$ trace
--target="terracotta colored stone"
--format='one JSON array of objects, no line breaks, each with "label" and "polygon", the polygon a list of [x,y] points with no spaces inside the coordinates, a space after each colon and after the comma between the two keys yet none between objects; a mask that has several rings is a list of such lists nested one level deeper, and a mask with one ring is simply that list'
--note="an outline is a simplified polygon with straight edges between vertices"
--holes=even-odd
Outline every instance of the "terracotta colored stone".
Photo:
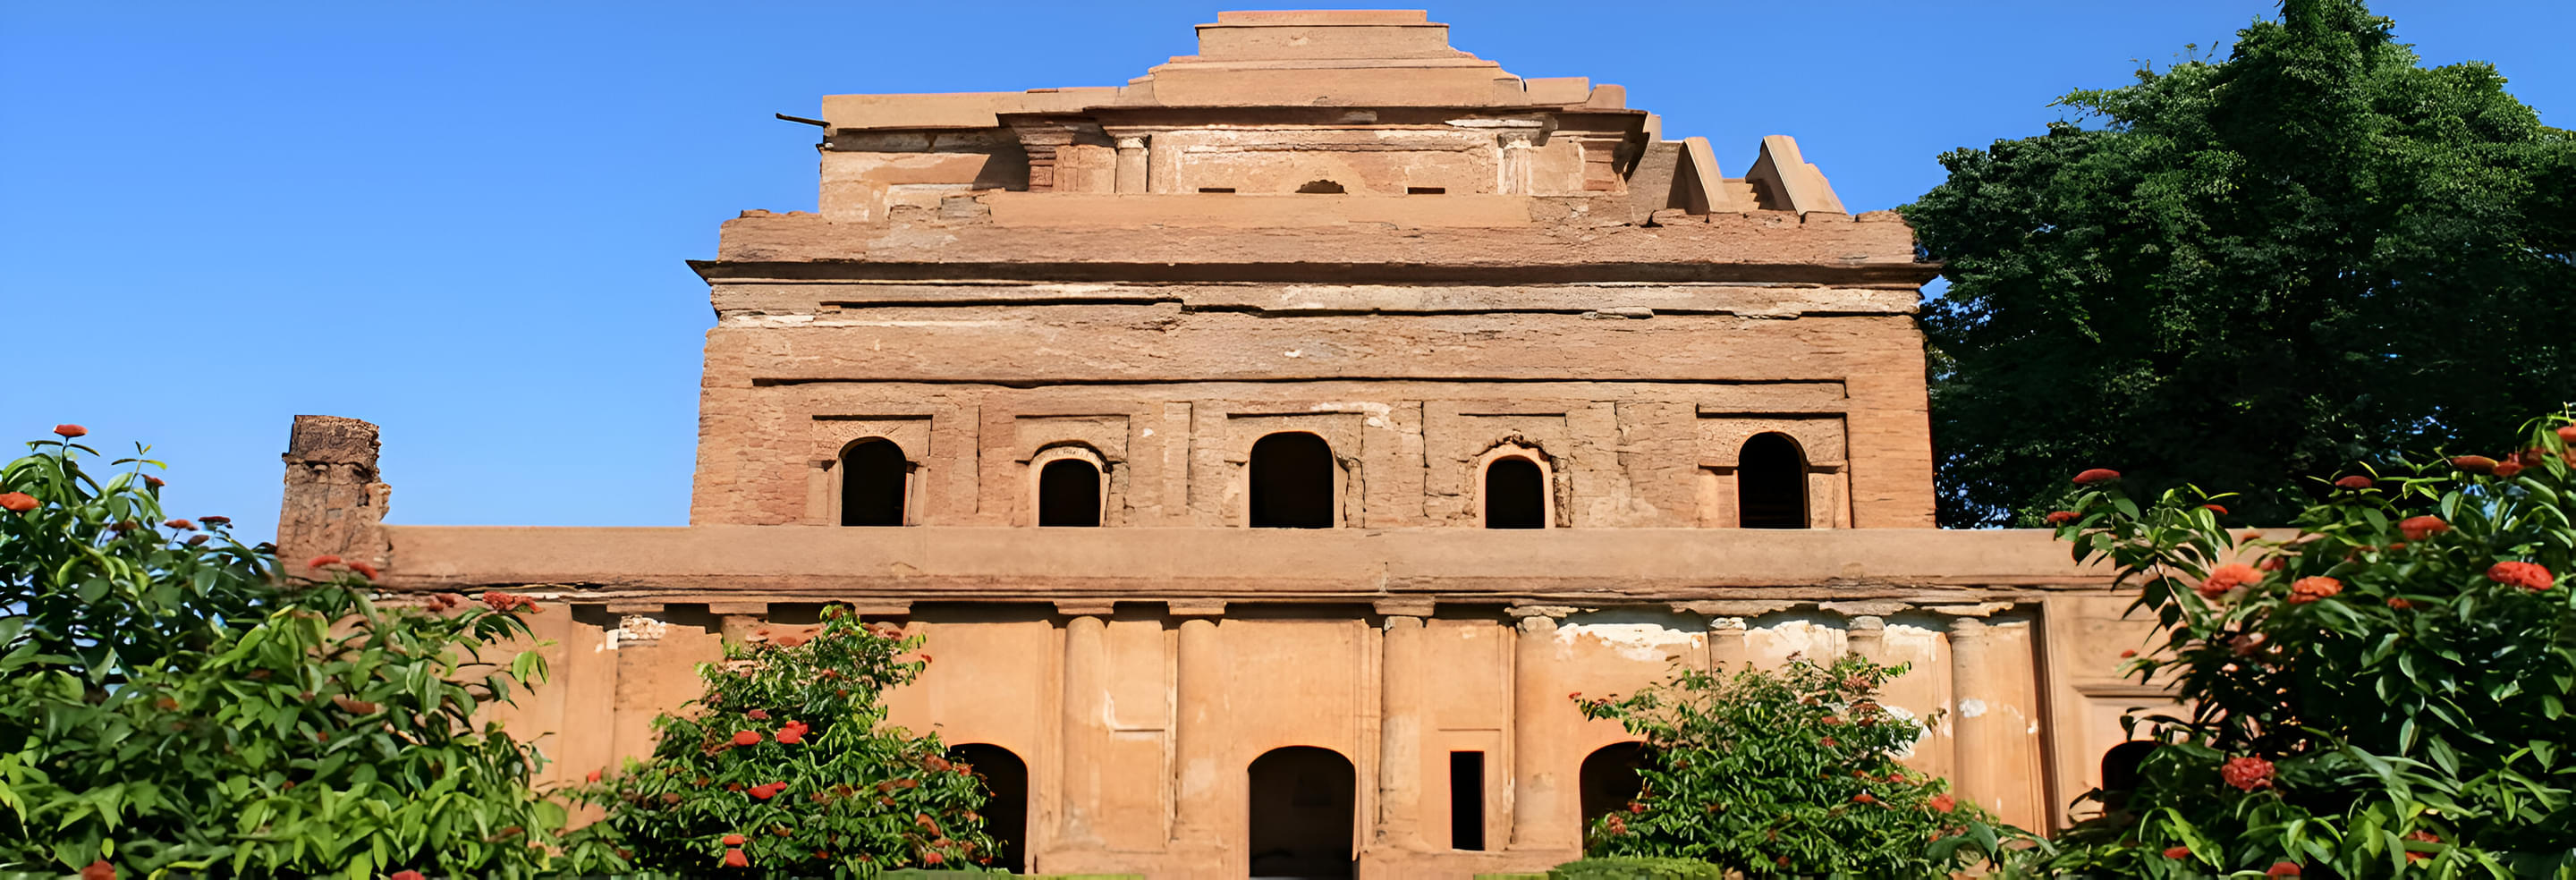
[{"label": "terracotta colored stone", "polygon": [[[2118,734],[2119,710],[2171,699],[2117,677],[2117,650],[2142,641],[2104,571],[2073,568],[2045,531],[1935,531],[1918,289],[1938,268],[1915,262],[1911,230],[1889,211],[1851,216],[1794,141],[1766,137],[1742,178],[1724,178],[1705,139],[1671,139],[1617,87],[1578,78],[1522,79],[1450,46],[1421,11],[1221,12],[1199,47],[1123,85],[991,93],[827,96],[819,214],[751,212],[725,223],[713,259],[691,263],[711,287],[691,525],[652,529],[385,526],[371,424],[300,416],[291,450],[281,546],[383,563],[387,590],[525,594],[573,612],[531,618],[556,678],[497,717],[570,769],[610,766],[650,750],[651,718],[696,694],[691,668],[734,642],[803,632],[823,602],[923,637],[936,662],[888,701],[893,722],[980,750],[980,771],[1023,767],[1025,799],[983,811],[1021,819],[1024,870],[1198,878],[1337,868],[1388,879],[1538,871],[1576,855],[1585,811],[1615,776],[1585,765],[1629,739],[1613,722],[1585,720],[1567,693],[1624,694],[1683,667],[1722,670],[1855,652],[1912,668],[1885,693],[1891,711],[1942,715],[1907,760],[1957,781],[1961,795],[2030,827],[2054,823]],[[1286,491],[1319,528],[1264,528]]]}]

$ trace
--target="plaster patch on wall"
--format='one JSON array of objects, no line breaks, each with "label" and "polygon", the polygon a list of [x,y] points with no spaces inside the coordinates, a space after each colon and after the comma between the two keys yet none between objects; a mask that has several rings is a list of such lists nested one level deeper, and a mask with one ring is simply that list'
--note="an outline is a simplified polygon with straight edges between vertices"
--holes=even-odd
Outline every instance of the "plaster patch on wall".
[{"label": "plaster patch on wall", "polygon": [[1926,668],[1928,664],[1937,659],[1939,646],[1943,639],[1942,632],[1921,626],[1890,623],[1884,629],[1882,643],[1890,661],[1913,662],[1916,672]]},{"label": "plaster patch on wall", "polygon": [[1754,656],[1779,660],[1794,656],[1821,663],[1828,662],[1846,652],[1845,634],[1842,629],[1807,620],[1786,620],[1767,627],[1749,629],[1747,633],[1748,646]]},{"label": "plaster patch on wall", "polygon": [[1557,633],[1561,656],[1582,637],[1589,636],[1598,640],[1626,659],[1651,662],[1661,662],[1667,659],[1675,648],[1692,648],[1704,642],[1704,634],[1682,630],[1656,623],[1566,623],[1558,626]]},{"label": "plaster patch on wall", "polygon": [[1976,718],[1982,716],[1987,710],[1987,704],[1982,700],[1975,698],[1964,698],[1958,701],[1959,715],[1964,718]]}]

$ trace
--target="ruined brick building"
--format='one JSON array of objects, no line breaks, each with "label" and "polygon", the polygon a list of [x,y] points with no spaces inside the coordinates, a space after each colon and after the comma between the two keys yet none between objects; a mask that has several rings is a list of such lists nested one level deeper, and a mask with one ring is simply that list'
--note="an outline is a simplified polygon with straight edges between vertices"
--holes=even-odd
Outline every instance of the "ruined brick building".
[{"label": "ruined brick building", "polygon": [[1229,12],[1198,28],[1199,48],[1120,86],[824,98],[819,212],[750,212],[724,224],[715,258],[692,263],[712,288],[691,525],[683,528],[385,527],[370,424],[301,417],[289,457],[282,546],[379,560],[394,590],[521,590],[575,611],[539,617],[556,677],[506,720],[573,776],[649,750],[649,719],[695,694],[693,665],[761,626],[809,623],[831,601],[924,635],[936,662],[893,702],[896,721],[957,746],[991,776],[1013,868],[1177,878],[1267,876],[1453,877],[1546,867],[1576,857],[1584,818],[1625,800],[1631,739],[1612,723],[1586,721],[1566,695],[1623,693],[1671,671],[1854,652],[1911,666],[1890,703],[1939,719],[1911,758],[2017,824],[2049,826],[2086,787],[2123,709],[2166,700],[2116,678],[2114,654],[2138,638],[2102,577],[2073,568],[2044,533],[1936,531],[1917,288],[1935,275],[1894,213],[1850,214],[1789,137],[1766,137],[1733,174],[1706,140],[1670,137],[1617,86],[1519,77],[1459,49],[1421,12]]}]

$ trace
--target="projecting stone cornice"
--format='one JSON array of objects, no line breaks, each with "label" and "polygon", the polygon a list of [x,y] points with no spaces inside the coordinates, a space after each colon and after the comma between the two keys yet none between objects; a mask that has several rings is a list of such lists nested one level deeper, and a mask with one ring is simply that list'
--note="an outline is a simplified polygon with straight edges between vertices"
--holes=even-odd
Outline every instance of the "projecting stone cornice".
[{"label": "projecting stone cornice", "polygon": [[998,527],[918,527],[863,529],[803,526],[710,526],[671,528],[583,528],[387,526],[393,552],[385,583],[396,591],[540,588],[569,601],[997,602],[1226,600],[1237,602],[1346,603],[1402,598],[1471,605],[1556,604],[1594,606],[1745,600],[1842,601],[1880,599],[1935,605],[2026,599],[2037,594],[2108,589],[2107,572],[2077,567],[2045,531],[1603,529],[1542,531],[1180,528],[1038,529]]},{"label": "projecting stone cornice", "polygon": [[[690,263],[709,282],[969,279],[1086,281],[1384,283],[1496,283],[1661,282],[1786,283],[1912,289],[1938,274],[1940,266],[1916,261],[1911,229],[1891,212],[1846,216],[1779,212],[1664,217],[1655,225],[1583,221],[1580,201],[1501,196],[1458,201],[1455,209],[1421,207],[1435,199],[1355,197],[1046,196],[1003,193],[954,199],[950,208],[877,223],[836,223],[817,215],[752,212],[725,224],[717,259]],[[1059,212],[1043,198],[1085,202]]]}]

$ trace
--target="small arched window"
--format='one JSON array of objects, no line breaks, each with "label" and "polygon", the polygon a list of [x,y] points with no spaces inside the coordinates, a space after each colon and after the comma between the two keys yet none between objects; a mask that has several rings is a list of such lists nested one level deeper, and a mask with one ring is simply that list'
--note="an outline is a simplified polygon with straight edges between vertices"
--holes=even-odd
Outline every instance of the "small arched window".
[{"label": "small arched window", "polygon": [[1038,481],[1037,526],[1100,527],[1102,518],[1101,471],[1090,462],[1079,458],[1060,458],[1043,464]]},{"label": "small arched window", "polygon": [[1284,432],[1267,435],[1253,445],[1249,459],[1249,524],[1253,527],[1278,528],[1332,528],[1337,518],[1335,501],[1337,476],[1330,446],[1314,433]]},{"label": "small arched window", "polygon": [[1644,743],[1624,742],[1601,747],[1590,754],[1580,764],[1578,777],[1579,803],[1582,827],[1588,829],[1594,820],[1613,812],[1625,810],[1642,793],[1642,780],[1638,772],[1648,760]]},{"label": "small arched window", "polygon": [[1740,450],[1737,472],[1741,528],[1808,528],[1807,467],[1803,452],[1796,442],[1784,434],[1769,432],[1755,435]]},{"label": "small arched window", "polygon": [[845,448],[840,458],[841,480],[841,525],[846,526],[900,526],[905,524],[906,498],[911,466],[902,449],[891,440],[869,437]]},{"label": "small arched window", "polygon": [[1513,455],[1492,460],[1486,468],[1483,487],[1484,525],[1490,529],[1539,529],[1548,526],[1547,482],[1544,470],[1528,457]]}]

